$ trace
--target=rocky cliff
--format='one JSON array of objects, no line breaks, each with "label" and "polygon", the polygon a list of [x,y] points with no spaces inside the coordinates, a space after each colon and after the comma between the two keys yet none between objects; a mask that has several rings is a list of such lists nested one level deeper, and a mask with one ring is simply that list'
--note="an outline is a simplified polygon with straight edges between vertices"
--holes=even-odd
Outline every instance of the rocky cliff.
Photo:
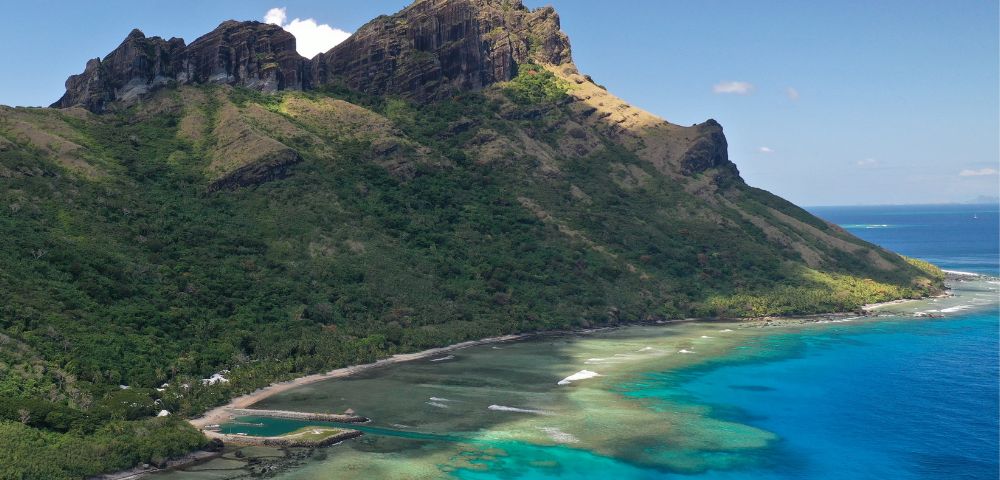
[{"label": "rocky cliff", "polygon": [[69,77],[66,82],[66,93],[52,107],[64,107],[80,106],[95,112],[101,111],[110,103],[117,100],[129,102],[157,87],[172,82],[182,68],[180,54],[185,49],[184,40],[175,38],[165,40],[159,37],[147,38],[139,29],[134,29],[118,47],[102,59],[96,58],[88,61],[83,73]]},{"label": "rocky cliff", "polygon": [[172,84],[230,84],[267,92],[289,89],[301,89],[308,86],[309,62],[295,52],[295,37],[278,26],[256,22],[225,21],[211,32],[186,45],[183,39],[173,38],[166,40],[159,37],[147,37],[139,30],[133,30],[119,46],[104,58],[90,60],[83,73],[71,76],[66,82],[66,93],[51,106],[61,108],[81,106],[94,112],[102,112],[113,102],[129,104],[160,87]]},{"label": "rocky cliff", "polygon": [[313,59],[314,83],[318,85],[339,80],[352,88],[371,94],[390,94],[419,99],[440,98],[463,90],[477,90],[494,83],[510,80],[517,74],[518,65],[530,62],[558,65],[571,61],[569,40],[560,30],[559,17],[550,6],[530,11],[518,2],[490,0],[423,0],[394,15],[379,17],[365,25],[343,43]]},{"label": "rocky cliff", "polygon": [[84,72],[67,79],[65,95],[51,106],[60,108],[80,106],[99,113],[116,101],[127,105],[162,86],[172,84],[227,84],[261,91],[300,90],[335,82],[369,94],[389,94],[422,100],[443,98],[456,92],[479,89],[495,83],[509,80],[518,73],[518,65],[531,62],[555,65],[571,62],[569,40],[560,30],[558,14],[550,7],[529,10],[518,2],[506,0],[421,0],[395,15],[379,17],[365,25],[343,43],[309,61],[296,53],[294,36],[277,26],[255,22],[228,21],[186,46],[182,39],[149,37],[134,29],[120,45],[103,59],[90,59]]},{"label": "rocky cliff", "polygon": [[[572,89],[570,109],[577,113],[573,121],[595,127],[629,149],[634,149],[665,173],[688,176],[709,172],[715,186],[740,178],[735,166],[728,160],[727,145],[721,126],[713,120],[691,127],[676,126],[622,101],[578,71],[572,60],[569,38],[561,31],[558,14],[550,7],[531,10],[512,0],[419,0],[398,13],[371,20],[342,43],[310,60],[295,53],[295,37],[277,26],[255,22],[228,21],[188,45],[176,38],[147,37],[136,29],[106,58],[89,60],[85,71],[66,80],[67,93],[52,107],[80,106],[97,113],[116,105],[130,105],[166,85],[227,84],[264,92],[313,89],[332,84],[374,96],[388,95],[423,102],[445,99],[463,91],[477,91],[514,78],[525,64],[542,66],[576,87]],[[585,154],[592,149],[578,143],[577,154]],[[592,137],[582,143],[595,145]]]}]

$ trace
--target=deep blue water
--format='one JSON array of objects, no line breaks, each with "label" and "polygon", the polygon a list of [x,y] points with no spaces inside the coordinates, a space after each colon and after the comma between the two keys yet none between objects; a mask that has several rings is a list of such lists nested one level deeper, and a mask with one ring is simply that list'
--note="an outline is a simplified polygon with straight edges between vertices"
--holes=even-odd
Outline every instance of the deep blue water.
[{"label": "deep blue water", "polygon": [[1000,275],[1000,221],[998,217],[999,205],[987,205],[872,206],[833,207],[813,207],[808,209],[811,213],[843,227],[859,237],[905,255],[926,260],[945,269],[972,272],[996,276]]},{"label": "deep blue water", "polygon": [[687,372],[694,377],[681,386],[683,393],[715,405],[728,414],[781,436],[763,467],[744,471],[711,472],[697,478],[741,479],[998,479],[997,314],[989,311],[948,320],[883,322],[877,324],[841,326],[818,334],[790,334],[771,341],[796,343],[798,354],[776,361],[736,364],[703,372]]}]

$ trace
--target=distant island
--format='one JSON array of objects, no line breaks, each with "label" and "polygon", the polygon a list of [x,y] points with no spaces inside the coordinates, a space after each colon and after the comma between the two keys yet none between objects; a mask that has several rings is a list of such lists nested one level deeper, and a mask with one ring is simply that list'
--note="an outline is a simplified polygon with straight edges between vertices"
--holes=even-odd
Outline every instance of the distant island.
[{"label": "distant island", "polygon": [[159,465],[199,448],[218,448],[185,420],[273,382],[441,346],[501,335],[702,317],[733,318],[854,311],[866,304],[942,293],[944,275],[936,267],[874,246],[766,191],[746,185],[730,156],[722,126],[712,119],[689,127],[672,124],[620,99],[576,67],[556,12],[550,7],[529,10],[518,1],[419,0],[396,14],[377,17],[336,47],[309,60],[296,54],[294,37],[274,24],[228,21],[190,43],[131,32],[117,48],[66,81],[66,94],[50,108],[0,108],[0,233],[6,241],[0,257],[0,424],[6,443],[0,454],[0,478],[75,478],[147,464]]},{"label": "distant island", "polygon": [[972,204],[995,205],[1000,203],[1000,197],[984,195],[980,195],[964,203]]}]

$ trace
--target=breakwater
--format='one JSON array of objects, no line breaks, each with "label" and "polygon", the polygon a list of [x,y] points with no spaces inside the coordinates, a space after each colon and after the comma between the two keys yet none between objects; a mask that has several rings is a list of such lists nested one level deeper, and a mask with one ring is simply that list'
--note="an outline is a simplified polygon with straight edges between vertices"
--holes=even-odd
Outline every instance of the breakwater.
[{"label": "breakwater", "polygon": [[276,447],[320,447],[332,445],[348,439],[362,436],[363,432],[357,430],[345,429],[338,429],[339,432],[330,434],[317,439],[307,438],[300,435],[294,435],[271,436],[270,437],[246,435],[228,434],[213,432],[212,437],[217,438],[228,444],[265,446]]},{"label": "breakwater", "polygon": [[233,416],[252,416],[261,417],[282,418],[298,420],[307,420],[346,423],[363,423],[371,420],[366,417],[354,415],[290,411],[282,410],[248,409],[240,409],[235,408],[226,410]]}]

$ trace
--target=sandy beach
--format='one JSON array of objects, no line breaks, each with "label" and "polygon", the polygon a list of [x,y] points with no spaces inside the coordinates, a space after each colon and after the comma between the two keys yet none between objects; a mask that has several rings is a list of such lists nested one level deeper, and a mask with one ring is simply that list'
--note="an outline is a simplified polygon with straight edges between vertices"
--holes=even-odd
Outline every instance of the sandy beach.
[{"label": "sandy beach", "polygon": [[900,299],[883,302],[862,305],[861,310],[867,312],[883,307],[902,304],[918,300],[938,298],[946,298],[952,296],[949,289],[943,293],[936,295],[915,299]]}]

